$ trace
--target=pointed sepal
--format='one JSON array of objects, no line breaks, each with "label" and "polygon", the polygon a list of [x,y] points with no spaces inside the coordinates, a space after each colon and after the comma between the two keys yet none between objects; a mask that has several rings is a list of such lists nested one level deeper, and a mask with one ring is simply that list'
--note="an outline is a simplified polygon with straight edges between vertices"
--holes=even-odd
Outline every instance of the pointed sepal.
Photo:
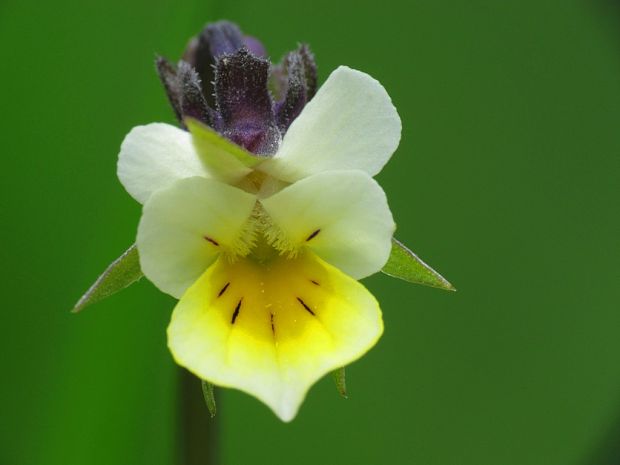
[{"label": "pointed sepal", "polygon": [[305,70],[301,55],[296,52],[289,53],[284,61],[285,71],[287,75],[287,81],[286,92],[282,101],[276,107],[276,117],[280,129],[284,134],[292,122],[299,114],[307,102],[307,90],[305,80]]},{"label": "pointed sepal", "polygon": [[437,272],[429,266],[403,244],[394,238],[392,240],[392,247],[389,259],[381,271],[387,275],[407,281],[412,283],[419,284],[451,291],[457,290],[444,278]]},{"label": "pointed sepal", "polygon": [[301,57],[304,67],[304,75],[307,92],[307,96],[308,100],[312,99],[317,90],[317,66],[314,55],[307,44],[301,44],[298,50],[298,52]]},{"label": "pointed sepal", "polygon": [[207,103],[202,91],[200,78],[198,74],[192,66],[188,62],[180,61],[178,68],[178,84],[180,91],[180,106],[183,117],[192,117],[201,121],[209,125],[213,125],[213,112]]},{"label": "pointed sepal", "polygon": [[273,67],[271,84],[278,99],[275,109],[277,122],[282,134],[286,131],[294,119],[299,115],[306,104],[315,95],[317,86],[316,67],[313,55],[307,45],[301,45],[298,49],[287,54],[280,65]]},{"label": "pointed sepal", "polygon": [[179,122],[182,122],[181,97],[181,90],[179,87],[176,67],[169,61],[163,57],[159,56],[156,59],[156,67],[158,75],[163,85],[170,103]]},{"label": "pointed sepal", "polygon": [[140,266],[138,251],[135,243],[108,267],[75,305],[71,312],[77,313],[86,307],[102,300],[122,290],[140,279],[143,275]]},{"label": "pointed sepal", "polygon": [[347,399],[348,395],[346,386],[345,367],[342,367],[332,371],[332,376],[334,380],[337,389],[339,393],[343,398]]},{"label": "pointed sepal", "polygon": [[201,380],[202,390],[205,402],[210,414],[211,418],[215,417],[217,411],[215,398],[214,393],[214,385],[205,380]]},{"label": "pointed sepal", "polygon": [[183,117],[191,117],[197,119],[206,124],[210,125],[214,125],[214,116],[213,111],[209,106],[203,94],[200,77],[192,65],[182,60],[177,67],[161,56],[156,58],[156,67],[161,81],[165,89],[170,103],[178,120],[183,125]]}]

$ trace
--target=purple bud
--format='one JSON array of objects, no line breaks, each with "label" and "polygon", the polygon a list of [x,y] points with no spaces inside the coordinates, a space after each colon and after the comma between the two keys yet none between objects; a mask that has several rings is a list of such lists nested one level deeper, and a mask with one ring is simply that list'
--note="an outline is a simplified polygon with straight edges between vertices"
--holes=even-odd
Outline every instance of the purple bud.
[{"label": "purple bud", "polygon": [[[162,57],[157,59],[157,70],[173,109],[182,126],[184,117],[190,116],[204,122],[221,134],[254,154],[268,156],[276,152],[282,137],[292,122],[316,92],[317,86],[316,66],[313,55],[306,45],[300,45],[298,49],[286,55],[281,65],[272,66],[266,56],[265,48],[255,37],[244,35],[236,25],[226,20],[206,25],[201,33],[190,41],[177,68]],[[275,103],[271,91],[275,96]]]},{"label": "purple bud", "polygon": [[215,77],[215,92],[217,103],[217,108],[222,124],[221,130],[224,135],[253,153],[266,155],[275,153],[280,139],[280,133],[275,123],[271,97],[268,90],[267,85],[270,64],[267,60],[254,56],[245,47],[235,53],[220,57],[216,64]]},{"label": "purple bud", "polygon": [[249,51],[256,56],[262,58],[267,58],[267,53],[265,48],[259,40],[254,37],[245,35],[243,39],[244,44]]},{"label": "purple bud", "polygon": [[226,21],[218,21],[218,22],[207,25],[201,34],[201,38],[208,46],[212,56],[216,59],[225,54],[233,54],[244,46],[244,37],[239,28],[236,24]]},{"label": "purple bud", "polygon": [[214,79],[214,73],[213,68],[218,57],[224,54],[229,54],[235,52],[244,46],[244,37],[237,25],[227,21],[218,21],[218,22],[207,24],[198,36],[192,39],[188,45],[183,55],[183,59],[193,66],[197,73],[202,83],[203,94],[209,105],[215,106],[213,83]]}]

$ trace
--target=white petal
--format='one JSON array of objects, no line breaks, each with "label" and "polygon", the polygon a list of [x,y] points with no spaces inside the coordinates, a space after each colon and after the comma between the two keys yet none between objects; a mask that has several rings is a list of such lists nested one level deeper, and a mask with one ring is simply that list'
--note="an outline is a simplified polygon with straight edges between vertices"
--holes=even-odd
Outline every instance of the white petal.
[{"label": "white petal", "polygon": [[314,173],[330,170],[359,169],[373,176],[381,170],[396,149],[400,140],[401,122],[388,94],[381,84],[369,75],[347,67],[341,66],[332,73],[314,97],[293,122],[284,137],[281,147],[274,158],[264,163],[258,168],[281,179],[291,182]]},{"label": "white petal", "polygon": [[210,173],[215,177],[227,183],[235,183],[245,176],[252,172],[251,167],[255,166],[263,160],[230,141],[199,121],[192,118],[186,118],[185,123],[192,136],[192,140],[195,148],[201,159],[208,168]]},{"label": "white petal", "polygon": [[220,386],[237,388],[255,396],[265,403],[284,421],[290,421],[295,415],[309,388],[324,375],[359,358],[376,343],[383,330],[381,314],[377,301],[361,284],[310,253],[306,253],[292,260],[278,258],[267,265],[250,259],[230,263],[221,259],[214,263],[183,296],[174,311],[168,330],[168,344],[177,362],[200,377]]},{"label": "white petal", "polygon": [[248,252],[239,248],[247,247],[243,236],[246,224],[255,204],[255,197],[241,190],[212,179],[193,177],[177,181],[167,188],[154,192],[144,206],[143,213],[138,229],[137,243],[142,271],[160,290],[178,298],[194,282],[221,253]]},{"label": "white petal", "polygon": [[195,176],[209,177],[208,172],[200,160],[195,150],[189,133],[165,123],[153,123],[148,125],[134,127],[125,138],[121,146],[117,168],[118,177],[129,194],[140,203],[144,203],[154,191],[165,187],[179,179]]},{"label": "white petal", "polygon": [[367,174],[361,171],[331,171],[311,176],[297,182],[266,199],[260,201],[283,237],[281,243],[285,246],[298,247],[307,246],[322,258],[356,279],[360,279],[380,270],[387,260],[391,249],[391,240],[395,227],[385,194],[380,186]]}]

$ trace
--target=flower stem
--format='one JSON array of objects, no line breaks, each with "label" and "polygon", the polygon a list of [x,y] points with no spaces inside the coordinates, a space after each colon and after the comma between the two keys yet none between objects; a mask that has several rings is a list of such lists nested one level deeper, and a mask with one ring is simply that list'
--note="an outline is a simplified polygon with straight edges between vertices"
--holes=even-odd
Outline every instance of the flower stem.
[{"label": "flower stem", "polygon": [[179,420],[178,454],[180,458],[179,462],[183,465],[214,465],[219,463],[217,420],[210,418],[209,412],[205,403],[201,388],[201,381],[186,370],[179,369],[179,388],[178,392]]}]

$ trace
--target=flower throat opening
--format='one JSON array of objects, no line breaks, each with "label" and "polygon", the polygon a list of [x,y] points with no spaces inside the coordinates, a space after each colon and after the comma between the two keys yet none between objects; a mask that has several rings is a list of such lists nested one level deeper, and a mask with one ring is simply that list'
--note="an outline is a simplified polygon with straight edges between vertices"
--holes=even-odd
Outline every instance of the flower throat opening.
[{"label": "flower throat opening", "polygon": [[[302,253],[305,246],[314,240],[322,232],[319,227],[309,232],[305,240],[300,243],[293,242],[274,222],[258,201],[251,215],[247,222],[241,235],[229,250],[223,251],[229,262],[234,262],[242,258],[246,258],[264,264],[279,258],[294,259]],[[205,240],[212,243],[217,240],[205,235]]]}]

